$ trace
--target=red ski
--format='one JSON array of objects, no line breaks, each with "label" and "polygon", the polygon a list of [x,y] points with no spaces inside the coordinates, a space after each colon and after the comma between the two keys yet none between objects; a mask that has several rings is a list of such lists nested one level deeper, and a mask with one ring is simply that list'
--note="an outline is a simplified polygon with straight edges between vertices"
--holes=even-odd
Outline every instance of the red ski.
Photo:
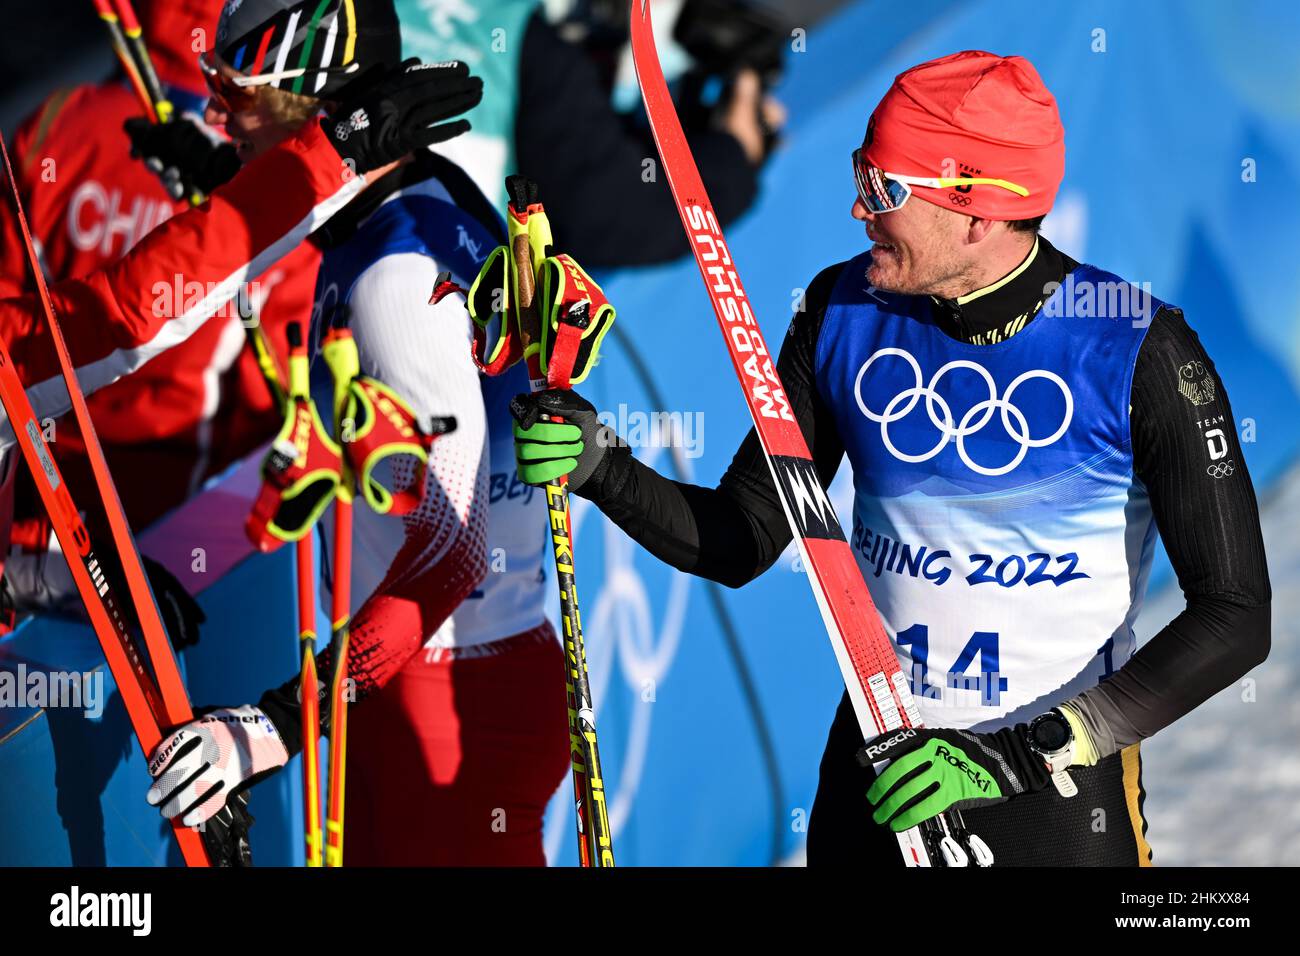
[{"label": "red ski", "polygon": [[[721,329],[796,544],[800,552],[864,738],[869,741],[896,729],[921,725],[909,686],[830,502],[819,481],[808,447],[787,401],[772,354],[767,347],[692,156],[664,78],[654,40],[649,0],[631,0],[631,46],[645,107],[671,190]],[[937,852],[940,864],[966,865],[968,854],[952,835],[964,832],[954,823],[939,817],[939,822],[898,835],[908,866],[928,866]],[[982,864],[986,846],[971,846]]]},{"label": "red ski", "polygon": [[[48,515],[145,757],[149,758],[167,730],[190,721],[193,715],[180,673],[92,422],[36,256],[4,141],[0,136],[0,151],[26,250],[60,366],[110,529],[113,547],[98,553],[48,446],[29,399],[4,342],[0,340],[0,399]],[[242,800],[232,802],[201,831],[171,823],[185,863],[193,867],[247,862],[243,831],[248,822]],[[113,584],[118,567],[127,585],[128,598],[124,601]],[[134,638],[136,628],[143,637],[147,659]],[[113,554],[113,566],[104,567],[105,554]]]}]

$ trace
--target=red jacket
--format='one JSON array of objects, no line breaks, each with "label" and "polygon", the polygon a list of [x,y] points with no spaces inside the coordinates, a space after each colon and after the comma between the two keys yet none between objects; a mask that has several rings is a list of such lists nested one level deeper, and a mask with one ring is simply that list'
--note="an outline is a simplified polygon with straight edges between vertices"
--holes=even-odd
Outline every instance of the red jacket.
[{"label": "red jacket", "polygon": [[[364,184],[341,160],[316,123],[310,123],[298,134],[248,165],[234,180],[217,190],[202,206],[177,214],[149,233],[123,259],[83,278],[62,280],[51,285],[51,296],[83,390],[89,394],[142,367],[150,358],[190,338],[238,289],[241,283],[280,259],[361,191]],[[0,333],[39,419],[54,418],[68,411],[69,403],[38,299],[34,294],[0,300]],[[195,282],[212,291],[203,302],[172,301],[155,290],[179,277],[182,283]],[[0,449],[13,445],[12,430],[5,421],[0,428]]]},{"label": "red jacket", "polygon": [[[273,433],[280,421],[244,340],[233,301],[180,344],[153,358],[128,377],[101,390],[89,400],[91,414],[132,524],[142,527],[185,499],[201,481],[249,452]],[[131,155],[122,122],[142,112],[131,90],[120,82],[57,91],[18,130],[13,145],[19,189],[48,280],[86,276],[117,260],[155,227],[186,207],[172,202],[152,172]],[[303,243],[248,284],[255,303],[265,295],[260,317],[283,355],[285,324],[296,319],[307,325],[320,256],[310,244]],[[34,289],[12,213],[6,208],[0,223],[0,297]],[[59,421],[54,449],[75,496],[90,491],[82,440],[74,421]],[[173,309],[206,293],[205,287],[178,273],[157,275],[144,291],[160,309]],[[20,494],[20,515],[39,505]]]}]

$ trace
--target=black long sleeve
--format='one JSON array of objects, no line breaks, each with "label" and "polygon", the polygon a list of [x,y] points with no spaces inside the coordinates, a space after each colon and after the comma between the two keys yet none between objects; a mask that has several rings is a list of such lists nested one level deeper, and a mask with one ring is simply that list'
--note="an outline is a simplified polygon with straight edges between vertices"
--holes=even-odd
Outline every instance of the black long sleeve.
[{"label": "black long sleeve", "polygon": [[1107,680],[1069,702],[1084,719],[1100,757],[1152,735],[1196,707],[1265,659],[1270,647],[1270,586],[1255,494],[1243,456],[1226,390],[1203,346],[1178,309],[1166,309],[1155,316],[1139,353],[1132,387],[1130,420],[1136,475],[1148,491],[1156,524],[1187,602],[1185,609]]},{"label": "black long sleeve", "polygon": [[[562,39],[539,11],[530,18],[524,37],[515,136],[518,171],[539,183],[556,235],[557,245],[588,266],[632,266],[668,261],[688,253],[688,246],[649,130],[635,130],[613,110],[595,66],[580,49]],[[729,223],[746,210],[757,196],[757,174],[736,138],[722,131],[699,131],[687,136],[697,165],[721,223]],[[645,181],[646,161],[653,161],[654,179]]]},{"label": "black long sleeve", "polygon": [[[751,427],[717,488],[706,488],[667,479],[635,459],[628,448],[611,449],[607,462],[577,493],[593,500],[612,521],[658,558],[683,571],[738,588],[759,575],[778,558],[792,537],[756,433]],[[822,486],[829,486],[844,455],[844,445],[814,381],[814,352],[826,305],[844,264],[840,263],[819,273],[805,293],[802,309],[795,313],[778,356],[777,368],[792,410],[811,452]]]}]

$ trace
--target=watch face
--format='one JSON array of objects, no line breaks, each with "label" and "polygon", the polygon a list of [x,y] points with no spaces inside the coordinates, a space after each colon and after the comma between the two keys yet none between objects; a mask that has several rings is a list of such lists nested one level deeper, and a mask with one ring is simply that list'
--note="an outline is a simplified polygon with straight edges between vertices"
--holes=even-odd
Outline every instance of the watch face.
[{"label": "watch face", "polygon": [[1034,747],[1044,753],[1053,753],[1062,749],[1068,744],[1071,738],[1071,732],[1068,723],[1056,713],[1049,713],[1036,718],[1031,727],[1031,737]]}]

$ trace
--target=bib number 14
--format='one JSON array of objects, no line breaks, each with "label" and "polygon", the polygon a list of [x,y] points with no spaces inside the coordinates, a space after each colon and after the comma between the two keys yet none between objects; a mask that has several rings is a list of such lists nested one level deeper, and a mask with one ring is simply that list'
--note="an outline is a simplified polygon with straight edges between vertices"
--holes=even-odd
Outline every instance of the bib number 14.
[{"label": "bib number 14", "polygon": [[[944,686],[952,689],[980,691],[981,704],[985,706],[998,706],[1002,693],[1008,690],[1008,679],[1001,675],[999,667],[999,633],[990,631],[975,631],[944,677]],[[931,674],[929,664],[929,627],[923,624],[916,624],[897,633],[895,640],[900,647],[909,647],[913,664],[909,678],[914,696],[937,701],[942,695],[942,688],[930,682]],[[977,656],[979,660],[978,668],[972,672]]]}]

